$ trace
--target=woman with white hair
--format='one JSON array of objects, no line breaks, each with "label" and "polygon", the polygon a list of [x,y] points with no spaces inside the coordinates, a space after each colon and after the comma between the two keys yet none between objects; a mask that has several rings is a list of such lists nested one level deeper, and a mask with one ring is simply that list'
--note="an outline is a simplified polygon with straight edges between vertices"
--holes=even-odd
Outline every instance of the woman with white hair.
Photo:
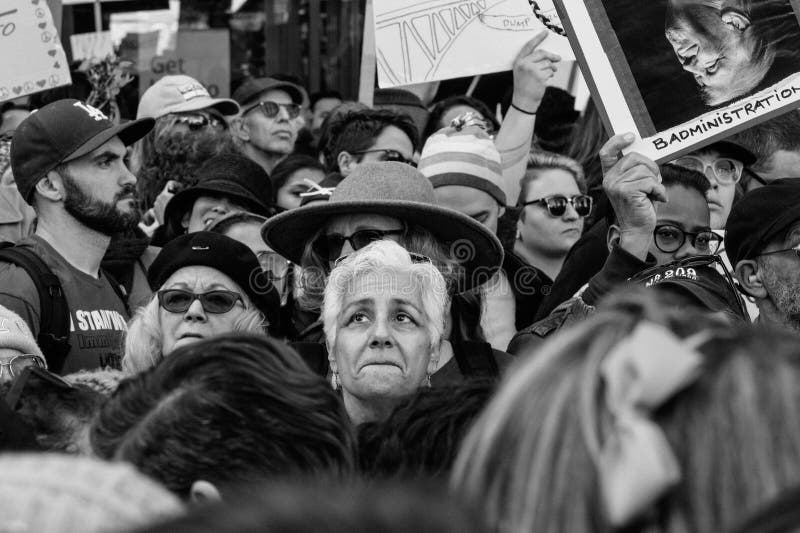
[{"label": "woman with white hair", "polygon": [[203,339],[235,331],[267,335],[267,325],[276,323],[278,319],[280,300],[276,290],[263,271],[254,253],[244,244],[223,235],[203,231],[184,235],[172,240],[164,247],[148,270],[148,282],[159,289],[149,302],[140,308],[129,324],[122,369],[129,374],[140,372],[152,367],[178,347]]},{"label": "woman with white hair", "polygon": [[341,388],[346,409],[354,424],[384,419],[390,413],[398,398],[414,393],[421,386],[430,386],[430,377],[438,368],[449,301],[445,279],[429,258],[409,252],[394,241],[380,240],[339,259],[331,273],[325,288],[322,316],[334,388]]}]

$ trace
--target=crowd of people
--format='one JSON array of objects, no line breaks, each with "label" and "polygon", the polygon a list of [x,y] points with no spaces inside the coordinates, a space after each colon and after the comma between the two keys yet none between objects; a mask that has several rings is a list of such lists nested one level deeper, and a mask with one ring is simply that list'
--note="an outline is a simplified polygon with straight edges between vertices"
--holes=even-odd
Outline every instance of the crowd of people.
[{"label": "crowd of people", "polygon": [[213,98],[197,80],[185,75],[166,75],[141,95],[135,120],[112,120],[80,98],[44,97],[34,113],[14,104],[14,124],[0,141],[0,532],[241,532],[405,531],[427,532],[788,532],[800,527],[800,299],[800,110],[795,110],[661,164],[629,150],[633,134],[607,136],[592,101],[581,116],[545,109],[570,100],[547,85],[561,58],[541,48],[544,33],[527,44],[514,60],[512,89],[503,116],[466,94],[428,102],[403,89],[376,90],[373,106],[346,100],[334,90],[313,94],[285,76],[246,79],[228,98]]}]

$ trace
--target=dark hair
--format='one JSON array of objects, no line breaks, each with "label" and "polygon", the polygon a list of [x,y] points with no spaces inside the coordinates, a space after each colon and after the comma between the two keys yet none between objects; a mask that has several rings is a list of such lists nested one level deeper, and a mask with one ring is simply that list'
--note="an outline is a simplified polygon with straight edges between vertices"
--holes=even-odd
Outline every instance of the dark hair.
[{"label": "dark hair", "polygon": [[[30,379],[18,401],[15,411],[34,431],[36,442],[43,451],[78,453],[82,432],[90,423],[105,401],[105,396],[85,386],[75,385],[71,387],[57,388],[44,381]],[[2,385],[0,389],[0,402],[5,397],[10,386]]]},{"label": "dark hair", "polygon": [[731,140],[744,146],[756,155],[757,161],[752,168],[765,170],[764,166],[776,151],[780,150],[793,151],[800,151],[800,110],[794,110],[785,114],[777,116],[767,121],[760,123],[734,135]]},{"label": "dark hair", "polygon": [[489,400],[495,384],[491,381],[476,380],[457,384],[419,390],[417,394],[408,397],[399,404],[385,421],[366,423],[358,426],[359,461],[362,474],[369,478],[420,478],[445,476],[449,473],[462,440],[473,421]]},{"label": "dark hair", "polygon": [[310,108],[313,113],[316,103],[323,99],[329,98],[336,99],[343,101],[344,99],[342,95],[338,91],[334,90],[324,90],[311,94],[310,99]]},{"label": "dark hair", "polygon": [[587,189],[591,190],[602,187],[602,174],[599,156],[599,152],[608,137],[603,125],[598,108],[590,97],[582,116],[574,123],[571,139],[565,151],[565,155],[577,161],[585,170]]},{"label": "dark hair", "polygon": [[355,444],[348,417],[340,400],[325,379],[311,372],[297,353],[281,342],[258,336],[230,334],[180,347],[155,367],[124,381],[96,418],[91,431],[91,442],[99,457],[126,460],[180,496],[187,497],[194,481],[201,479],[217,484],[259,480],[270,476],[347,475],[353,469]]},{"label": "dark hair", "polygon": [[310,484],[272,484],[259,487],[248,487],[246,492],[230,501],[196,509],[187,515],[162,524],[141,529],[138,533],[342,533],[405,533],[411,531],[418,533],[479,533],[487,531],[480,517],[441,487],[430,484],[357,485],[353,486]]},{"label": "dark hair", "polygon": [[495,115],[483,101],[466,95],[455,95],[447,98],[436,103],[431,109],[426,126],[422,135],[422,144],[434,133],[446,125],[440,125],[441,118],[453,107],[462,105],[472,107],[482,115],[484,119],[490,122],[494,132],[498,132],[500,125]]},{"label": "dark hair", "polygon": [[325,169],[319,161],[310,156],[299,154],[293,154],[288,156],[275,166],[270,177],[273,192],[272,203],[277,202],[277,196],[279,189],[283,187],[288,180],[297,171],[308,168],[325,172]]},{"label": "dark hair", "polygon": [[319,148],[323,156],[326,167],[329,172],[338,171],[338,156],[343,150],[351,153],[368,149],[387,126],[393,126],[398,128],[409,137],[415,152],[419,146],[418,130],[411,118],[406,115],[386,109],[367,109],[359,111],[352,111],[335,119],[329,126],[326,142],[323,146],[321,138]]},{"label": "dark hair", "polygon": [[[677,186],[680,186],[690,190],[695,190],[701,194],[704,199],[707,192],[710,188],[710,183],[703,173],[697,171],[670,164],[658,165],[662,180],[662,184],[665,188]],[[608,210],[606,218],[609,227],[617,222],[616,215],[612,208]]]}]

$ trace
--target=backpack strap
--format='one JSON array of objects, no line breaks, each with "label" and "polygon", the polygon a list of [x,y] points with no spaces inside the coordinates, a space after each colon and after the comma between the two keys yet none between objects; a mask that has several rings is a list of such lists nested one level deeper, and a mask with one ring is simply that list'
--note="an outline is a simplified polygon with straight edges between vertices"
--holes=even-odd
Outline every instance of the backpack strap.
[{"label": "backpack strap", "polygon": [[123,303],[126,313],[128,314],[128,318],[132,318],[132,315],[128,300],[129,295],[124,286],[120,283],[105,269],[101,268],[100,271],[104,277],[106,277],[115,293]]},{"label": "backpack strap", "polygon": [[3,243],[0,247],[0,262],[5,262],[13,264],[25,270],[33,282],[39,295],[40,318],[39,331],[37,343],[44,354],[49,368],[53,373],[61,373],[67,355],[71,347],[69,343],[69,308],[59,279],[36,253],[26,248],[13,246],[9,243]]}]

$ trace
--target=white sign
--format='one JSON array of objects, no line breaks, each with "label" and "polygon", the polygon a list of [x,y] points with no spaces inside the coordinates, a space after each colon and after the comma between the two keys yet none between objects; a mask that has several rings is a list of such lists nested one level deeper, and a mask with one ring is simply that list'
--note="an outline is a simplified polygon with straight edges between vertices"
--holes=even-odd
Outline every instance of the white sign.
[{"label": "white sign", "polygon": [[70,41],[73,60],[98,59],[102,59],[111,54],[115,54],[110,31],[103,32],[95,32],[80,34],[75,34],[70,37]]},{"label": "white sign", "polygon": [[70,84],[71,80],[67,60],[57,32],[54,26],[52,16],[45,0],[3,0],[0,4],[0,80],[0,101],[9,100],[58,86]]},{"label": "white sign", "polygon": [[166,50],[162,55],[152,56],[142,48],[137,68],[140,73],[140,95],[163,76],[183,74],[193,77],[204,85],[212,97],[228,97],[230,82],[230,40],[228,30],[207,30],[182,31],[177,34],[177,44],[175,50]]},{"label": "white sign", "polygon": [[552,0],[428,0],[402,4],[396,0],[374,0],[374,14],[379,86],[384,87],[403,85],[510,70],[514,59],[525,43],[544,29],[551,33],[540,48],[562,55],[563,60],[574,59],[569,43],[560,25]]}]

